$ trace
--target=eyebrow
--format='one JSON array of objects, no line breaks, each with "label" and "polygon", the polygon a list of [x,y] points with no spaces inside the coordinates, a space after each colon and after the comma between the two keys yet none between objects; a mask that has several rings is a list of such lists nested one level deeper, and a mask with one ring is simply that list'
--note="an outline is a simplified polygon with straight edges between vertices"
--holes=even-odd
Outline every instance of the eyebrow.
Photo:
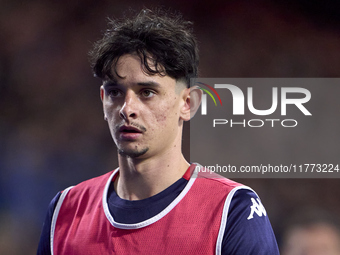
[{"label": "eyebrow", "polygon": [[117,86],[118,84],[116,80],[111,79],[107,80],[109,79],[103,81],[103,85],[104,87],[113,86]]},{"label": "eyebrow", "polygon": [[152,81],[148,81],[146,82],[138,82],[137,84],[141,86],[154,87],[160,87],[160,84],[156,82]]},{"label": "eyebrow", "polygon": [[[147,81],[145,82],[137,82],[137,85],[147,87],[160,87],[160,84],[154,81]],[[119,83],[115,80],[107,80],[103,82],[103,86],[106,87],[110,87],[119,86]]]}]

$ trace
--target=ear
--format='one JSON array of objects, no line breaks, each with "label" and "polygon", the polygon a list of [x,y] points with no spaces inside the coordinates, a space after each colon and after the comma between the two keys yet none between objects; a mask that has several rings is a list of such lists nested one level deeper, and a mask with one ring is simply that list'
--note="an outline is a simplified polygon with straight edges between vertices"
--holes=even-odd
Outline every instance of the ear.
[{"label": "ear", "polygon": [[100,96],[102,103],[104,98],[104,92],[105,94],[104,89],[102,85],[100,88]]},{"label": "ear", "polygon": [[104,94],[105,92],[103,86],[101,86],[100,89],[100,97],[103,104],[104,119],[106,121],[107,121],[107,117],[105,113],[104,106],[104,101],[103,103],[104,98]]},{"label": "ear", "polygon": [[185,102],[181,109],[181,119],[185,121],[189,121],[196,113],[200,105],[202,96],[203,93],[201,89],[198,88],[198,86],[193,86],[195,87],[188,88],[184,90],[183,98]]}]

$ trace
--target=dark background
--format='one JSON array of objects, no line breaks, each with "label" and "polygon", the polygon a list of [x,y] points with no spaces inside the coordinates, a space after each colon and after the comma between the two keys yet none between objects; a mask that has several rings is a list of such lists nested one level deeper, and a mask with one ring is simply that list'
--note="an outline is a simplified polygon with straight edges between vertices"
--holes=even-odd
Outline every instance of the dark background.
[{"label": "dark background", "polygon": [[[105,173],[117,166],[115,148],[103,117],[99,93],[100,80],[93,78],[86,54],[105,29],[107,17],[120,17],[130,7],[137,10],[144,6],[150,8],[161,5],[182,12],[185,18],[193,21],[200,48],[200,77],[340,77],[340,5],[338,1],[277,0],[201,1],[132,1],[98,1],[34,0],[30,1],[0,0],[0,254],[35,254],[42,225],[49,202],[58,191],[92,177]],[[340,213],[338,198],[340,194],[339,179],[247,179],[242,181],[256,190],[264,203],[279,241],[285,221],[295,211],[312,206],[322,208],[336,215]],[[324,116],[328,120],[339,116]],[[336,132],[333,139],[339,139]]]}]

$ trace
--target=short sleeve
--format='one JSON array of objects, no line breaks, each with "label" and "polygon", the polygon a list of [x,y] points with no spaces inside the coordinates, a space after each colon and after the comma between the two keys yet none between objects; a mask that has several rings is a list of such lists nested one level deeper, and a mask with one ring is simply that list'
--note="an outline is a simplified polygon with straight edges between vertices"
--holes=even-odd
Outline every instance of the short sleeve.
[{"label": "short sleeve", "polygon": [[248,255],[252,254],[261,255],[279,255],[279,252],[275,236],[266,211],[259,198],[251,189],[238,189],[235,193],[230,203],[229,209],[228,211],[226,227],[222,243],[222,254],[227,255]]},{"label": "short sleeve", "polygon": [[61,192],[59,192],[52,200],[49,205],[45,220],[43,226],[38,248],[37,255],[49,255],[51,254],[50,247],[50,236],[52,219],[54,211],[61,194]]}]

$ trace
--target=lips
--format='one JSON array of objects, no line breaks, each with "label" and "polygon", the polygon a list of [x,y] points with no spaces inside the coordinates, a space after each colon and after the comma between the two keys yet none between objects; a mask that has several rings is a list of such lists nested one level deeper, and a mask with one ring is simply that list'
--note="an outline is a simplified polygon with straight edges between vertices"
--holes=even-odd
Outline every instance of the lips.
[{"label": "lips", "polygon": [[119,132],[128,133],[142,133],[142,131],[141,130],[137,128],[132,126],[127,126],[125,125],[119,128]]},{"label": "lips", "polygon": [[143,131],[136,127],[130,126],[128,126],[124,125],[119,128],[119,135],[120,139],[127,141],[133,141],[137,139],[142,135]]}]

